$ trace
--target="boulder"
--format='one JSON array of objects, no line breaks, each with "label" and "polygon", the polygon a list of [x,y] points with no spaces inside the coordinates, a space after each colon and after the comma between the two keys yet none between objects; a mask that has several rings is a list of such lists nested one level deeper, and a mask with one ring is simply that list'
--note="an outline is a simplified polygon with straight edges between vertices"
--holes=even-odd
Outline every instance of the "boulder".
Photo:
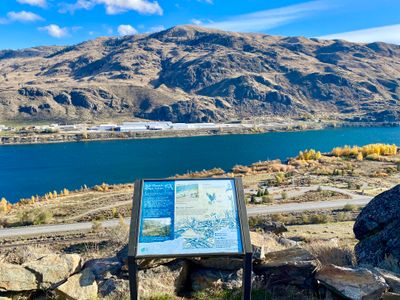
[{"label": "boulder", "polygon": [[34,273],[23,267],[19,265],[12,264],[6,263],[0,263],[0,292],[15,292],[35,290],[38,288],[38,284],[37,279]]},{"label": "boulder", "polygon": [[389,293],[385,293],[382,297],[382,300],[400,300],[400,294],[388,292]]},{"label": "boulder", "polygon": [[191,259],[192,262],[198,266],[203,268],[230,271],[241,269],[243,266],[244,261],[240,258],[222,257],[211,257],[207,258],[199,258]]},{"label": "boulder", "polygon": [[106,274],[115,275],[121,270],[122,264],[117,257],[109,257],[111,258],[106,258],[94,259],[87,261],[84,266],[85,269],[90,269],[95,276],[97,281],[105,278],[108,275]]},{"label": "boulder", "polygon": [[257,260],[261,260],[264,258],[265,254],[265,239],[263,235],[259,233],[255,232],[250,232],[250,237],[252,248],[253,254],[253,258]]},{"label": "boulder", "polygon": [[39,284],[41,289],[53,288],[66,280],[71,275],[75,273],[80,271],[81,267],[81,257],[77,254],[50,254],[38,259],[24,264],[23,266],[37,275],[39,279]]},{"label": "boulder", "polygon": [[319,262],[315,256],[305,249],[296,247],[279,251],[266,253],[265,258],[260,262],[254,264],[254,271],[256,274],[264,276],[269,285],[280,284],[289,284],[301,286],[309,286],[315,272],[319,265]]},{"label": "boulder", "polygon": [[95,279],[95,275],[89,269],[85,269],[80,273],[76,274],[70,277],[66,282],[59,286],[55,290],[56,294],[60,297],[72,300],[86,300],[97,299],[98,287],[97,283]]},{"label": "boulder", "polygon": [[388,285],[389,285],[391,291],[395,293],[399,293],[400,295],[400,276],[396,274],[383,269],[377,268],[375,268],[374,271],[378,273],[377,274],[383,277]]},{"label": "boulder", "polygon": [[359,264],[366,264],[390,269],[394,271],[400,270],[400,184],[398,186],[377,196],[361,211],[356,220],[354,227],[354,232],[356,237],[359,241],[355,248],[356,256]]},{"label": "boulder", "polygon": [[[172,258],[170,259],[140,259],[136,262],[138,262],[139,269],[144,269],[153,268],[162,265],[167,264],[175,260],[176,259]],[[125,266],[125,269],[127,269],[128,255],[128,245],[125,245],[122,249],[117,252],[117,257],[120,262]]]},{"label": "boulder", "polygon": [[332,265],[326,265],[317,271],[315,278],[321,282],[321,284],[325,286],[332,291],[347,299],[358,300],[369,300],[380,299],[381,297],[389,288],[384,279],[376,274],[365,268],[360,268],[354,269]]},{"label": "boulder", "polygon": [[230,290],[237,289],[241,288],[242,284],[242,269],[235,271],[226,271],[211,269],[200,268],[193,271],[191,277],[192,289],[195,291],[200,291],[210,289],[226,289]]},{"label": "boulder", "polygon": [[139,295],[144,298],[148,298],[161,295],[162,294],[175,295],[173,294],[180,292],[184,288],[188,274],[188,263],[184,260],[178,260],[180,261],[175,261],[166,265],[161,265],[154,268],[141,270],[138,272],[139,288]]},{"label": "boulder", "polygon": [[51,254],[52,252],[48,249],[44,247],[36,246],[19,246],[11,249],[4,254],[4,258],[5,262],[11,263],[14,264],[23,264],[30,261],[36,260],[42,257],[47,254]]},{"label": "boulder", "polygon": [[265,221],[261,223],[254,226],[255,229],[259,229],[263,231],[264,232],[275,233],[273,234],[279,235],[283,233],[288,231],[287,227],[282,223],[281,222],[269,221]]},{"label": "boulder", "polygon": [[129,282],[128,280],[120,279],[113,277],[110,278],[104,281],[99,284],[99,296],[101,296],[101,299],[113,300],[128,299],[129,294],[130,296]]}]

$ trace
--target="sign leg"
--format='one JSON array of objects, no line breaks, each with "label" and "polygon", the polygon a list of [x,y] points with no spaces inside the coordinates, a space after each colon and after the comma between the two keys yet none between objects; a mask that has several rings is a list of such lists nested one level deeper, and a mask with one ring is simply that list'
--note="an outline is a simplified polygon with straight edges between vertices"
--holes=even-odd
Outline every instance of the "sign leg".
[{"label": "sign leg", "polygon": [[246,253],[244,259],[243,277],[242,290],[242,299],[245,300],[251,300],[252,280],[252,252],[248,253]]},{"label": "sign leg", "polygon": [[130,299],[133,300],[138,300],[139,298],[138,285],[138,267],[136,259],[133,257],[128,257],[128,268],[129,274],[130,294]]}]

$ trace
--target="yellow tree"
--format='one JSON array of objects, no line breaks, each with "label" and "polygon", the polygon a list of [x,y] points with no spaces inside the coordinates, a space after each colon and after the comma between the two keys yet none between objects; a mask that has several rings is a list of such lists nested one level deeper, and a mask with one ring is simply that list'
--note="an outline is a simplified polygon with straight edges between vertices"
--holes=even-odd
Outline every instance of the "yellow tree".
[{"label": "yellow tree", "polygon": [[9,210],[10,206],[7,200],[3,197],[2,197],[0,201],[0,212],[5,213],[7,213]]}]

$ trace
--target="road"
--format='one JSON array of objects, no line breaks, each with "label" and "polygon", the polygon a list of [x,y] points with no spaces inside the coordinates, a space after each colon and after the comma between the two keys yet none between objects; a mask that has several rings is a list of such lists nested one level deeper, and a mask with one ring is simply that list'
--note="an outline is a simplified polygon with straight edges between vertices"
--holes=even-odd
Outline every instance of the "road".
[{"label": "road", "polygon": [[[259,205],[247,208],[248,216],[252,216],[276,213],[284,213],[297,212],[309,210],[331,209],[338,208],[342,208],[349,203],[359,206],[364,206],[373,198],[370,197],[352,194],[353,199],[343,199],[328,201],[294,203],[290,203],[275,205]],[[0,229],[0,239],[24,236],[58,233],[64,233],[74,231],[79,231],[90,230],[92,227],[92,222],[83,222],[79,223],[34,226],[20,227]],[[102,222],[103,227],[107,228],[116,226],[119,222],[118,218]],[[128,225],[130,221],[128,217],[125,221]]]}]

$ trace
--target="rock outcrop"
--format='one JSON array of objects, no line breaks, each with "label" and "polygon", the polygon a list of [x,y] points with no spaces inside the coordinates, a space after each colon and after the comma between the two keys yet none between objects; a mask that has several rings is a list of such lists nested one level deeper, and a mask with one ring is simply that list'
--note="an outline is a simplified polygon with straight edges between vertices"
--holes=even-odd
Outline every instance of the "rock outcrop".
[{"label": "rock outcrop", "polygon": [[302,286],[310,286],[312,281],[313,276],[319,265],[319,262],[315,256],[303,248],[296,247],[279,251],[271,252],[267,252],[263,260],[254,265],[254,271],[255,273],[263,276],[269,285],[280,284],[288,284]]},{"label": "rock outcrop", "polygon": [[360,264],[366,264],[390,269],[396,272],[400,272],[400,184],[392,189],[377,196],[363,209],[357,218],[354,227],[354,233],[359,242],[355,247],[357,259]]},{"label": "rock outcrop", "polygon": [[347,299],[356,300],[378,300],[389,288],[384,279],[384,278],[364,268],[351,269],[351,268],[340,267],[332,265],[328,265],[321,268],[316,274],[316,279],[318,280],[329,289]]},{"label": "rock outcrop", "polygon": [[13,292],[29,291],[38,289],[38,281],[35,274],[27,269],[21,266],[12,264],[4,263],[0,263],[0,291]]},{"label": "rock outcrop", "polygon": [[55,289],[56,293],[61,297],[72,300],[89,300],[97,298],[98,291],[98,287],[95,276],[90,269],[86,269],[79,273],[72,276],[63,284],[59,286]]},{"label": "rock outcrop", "polygon": [[81,267],[81,257],[76,254],[64,254],[60,255],[54,254],[50,254],[36,260],[25,263],[23,266],[38,276],[39,276],[40,288],[43,289],[53,288],[66,280],[73,274],[80,271]]}]

